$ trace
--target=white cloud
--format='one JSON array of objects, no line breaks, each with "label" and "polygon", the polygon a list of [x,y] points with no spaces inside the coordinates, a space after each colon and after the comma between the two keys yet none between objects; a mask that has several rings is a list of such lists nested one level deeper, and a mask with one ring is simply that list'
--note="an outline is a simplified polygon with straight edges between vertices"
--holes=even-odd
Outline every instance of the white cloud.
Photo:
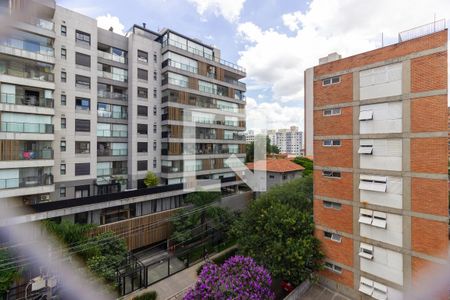
[{"label": "white cloud", "polygon": [[125,27],[120,21],[118,17],[114,16],[111,16],[109,13],[103,16],[99,16],[95,19],[97,19],[98,27],[108,30],[112,27],[114,32],[123,35],[125,35],[124,29]]},{"label": "white cloud", "polygon": [[318,59],[332,52],[337,52],[345,56],[374,49],[381,46],[381,32],[385,38],[385,44],[396,41],[398,32],[410,28],[432,22],[436,11],[438,18],[450,18],[450,1],[446,0],[413,1],[409,0],[369,0],[365,1],[357,0],[312,0],[305,12],[293,12],[282,16],[283,24],[292,32],[288,34],[273,29],[263,30],[255,24],[249,22],[238,24],[238,36],[242,38],[245,44],[245,49],[241,51],[238,63],[247,69],[248,80],[255,86],[265,85],[271,87],[275,102],[282,102],[297,101],[299,106],[303,97],[303,75],[305,69],[318,64]]},{"label": "white cloud", "polygon": [[246,0],[187,0],[192,3],[193,3],[196,7],[198,13],[202,16],[208,12],[212,12],[216,16],[222,16],[228,21],[232,23],[238,21],[241,11]]},{"label": "white cloud", "polygon": [[256,130],[273,129],[288,128],[293,125],[303,128],[303,109],[299,107],[291,107],[283,106],[279,103],[267,103],[267,102],[258,104],[253,98],[247,97],[246,113],[247,125],[248,129]]}]

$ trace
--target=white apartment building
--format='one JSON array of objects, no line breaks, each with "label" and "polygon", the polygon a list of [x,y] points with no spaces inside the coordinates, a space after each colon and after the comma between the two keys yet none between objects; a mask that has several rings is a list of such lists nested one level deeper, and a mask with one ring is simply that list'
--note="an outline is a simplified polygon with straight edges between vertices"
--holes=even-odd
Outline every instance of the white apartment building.
[{"label": "white apartment building", "polygon": [[297,155],[301,155],[303,147],[302,138],[303,140],[303,132],[301,132],[297,126],[291,126],[289,129],[269,130],[268,135],[272,145],[276,145],[279,149],[281,154],[282,153]]}]

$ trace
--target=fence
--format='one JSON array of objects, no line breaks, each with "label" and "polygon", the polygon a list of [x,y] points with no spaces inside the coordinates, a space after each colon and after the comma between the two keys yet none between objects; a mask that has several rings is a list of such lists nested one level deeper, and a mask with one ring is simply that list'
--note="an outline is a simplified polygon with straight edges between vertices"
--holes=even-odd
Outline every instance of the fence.
[{"label": "fence", "polygon": [[404,31],[399,33],[398,38],[398,42],[402,42],[420,37],[444,30],[446,27],[446,21],[445,19],[441,19],[434,22],[417,27]]}]

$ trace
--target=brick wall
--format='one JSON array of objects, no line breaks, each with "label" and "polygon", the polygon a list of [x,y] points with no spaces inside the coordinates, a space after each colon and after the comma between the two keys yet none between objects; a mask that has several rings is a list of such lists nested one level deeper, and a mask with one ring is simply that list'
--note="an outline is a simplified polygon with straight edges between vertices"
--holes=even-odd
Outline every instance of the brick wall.
[{"label": "brick wall", "polygon": [[447,146],[448,138],[419,138],[411,139],[411,169],[413,172],[430,173],[434,173],[447,174],[448,170],[447,163]]},{"label": "brick wall", "polygon": [[317,195],[324,196],[341,199],[349,200],[353,200],[353,182],[352,173],[346,172],[341,172],[341,178],[327,178],[322,175],[322,171],[318,170],[314,170],[314,194]]},{"label": "brick wall", "polygon": [[319,274],[328,278],[329,279],[333,280],[351,288],[353,288],[353,272],[346,270],[342,270],[342,273],[340,274],[335,273],[329,270],[326,269],[321,271],[320,270]]},{"label": "brick wall", "polygon": [[342,237],[341,242],[336,242],[331,240],[324,237],[324,231],[317,229],[315,231],[315,235],[321,242],[321,248],[324,253],[326,257],[336,262],[352,267],[353,265],[353,255],[348,255],[353,253],[353,240],[349,238]]},{"label": "brick wall", "polygon": [[443,131],[447,131],[448,123],[447,100],[447,96],[432,96],[434,97],[418,98],[411,100],[411,132],[424,132]]},{"label": "brick wall", "polygon": [[351,102],[353,99],[353,75],[350,73],[341,76],[341,82],[337,84],[332,84],[327,86],[323,86],[321,80],[314,81],[314,105],[315,107],[334,104],[347,102]]},{"label": "brick wall", "polygon": [[414,217],[412,217],[411,219],[412,245],[412,249],[415,251],[421,252],[426,254],[443,258],[447,258],[448,254],[448,226],[447,222],[441,222],[435,221]]},{"label": "brick wall", "polygon": [[347,135],[352,134],[353,118],[352,113],[353,115],[352,107],[341,108],[341,115],[329,116],[323,116],[323,110],[314,111],[314,133],[316,136],[333,135]]},{"label": "brick wall", "polygon": [[316,166],[321,166],[352,168],[353,164],[352,155],[353,141],[348,139],[346,140],[341,140],[341,146],[333,146],[331,147],[323,146],[323,141],[319,140],[314,141],[315,156],[316,158],[314,162]]},{"label": "brick wall", "polygon": [[353,232],[352,219],[352,215],[353,207],[349,205],[341,205],[341,208],[339,210],[331,208],[325,208],[323,205],[323,201],[315,199],[314,204],[314,218],[315,224],[319,224],[339,231],[346,232],[351,234]]},{"label": "brick wall", "polygon": [[448,181],[446,180],[439,180],[416,178],[412,178],[411,187],[412,185],[411,198],[412,202],[411,205],[413,211],[444,216],[448,216],[448,203],[445,201],[436,201],[436,199],[445,199],[448,195],[447,191]]},{"label": "brick wall", "polygon": [[420,92],[432,90],[447,89],[447,51],[445,51],[426,56],[419,57],[411,60],[411,92]]}]

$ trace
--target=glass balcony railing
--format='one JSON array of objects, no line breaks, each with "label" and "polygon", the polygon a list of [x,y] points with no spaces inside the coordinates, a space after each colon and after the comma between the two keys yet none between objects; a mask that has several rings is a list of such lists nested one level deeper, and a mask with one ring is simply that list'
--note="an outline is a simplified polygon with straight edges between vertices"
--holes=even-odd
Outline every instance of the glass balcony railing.
[{"label": "glass balcony railing", "polygon": [[106,52],[99,50],[98,51],[98,56],[104,59],[121,63],[125,64],[127,63],[127,59],[125,57],[116,55]]},{"label": "glass balcony railing", "polygon": [[162,63],[162,67],[165,68],[163,67],[170,66],[179,69],[189,72],[193,73],[198,74],[198,68],[193,66],[187,65],[179,62],[173,61],[175,60],[168,59]]},{"label": "glass balcony railing", "polygon": [[127,156],[128,154],[128,149],[105,149],[101,150],[97,150],[97,156]]},{"label": "glass balcony railing", "polygon": [[50,30],[48,31],[53,31],[54,29],[54,23],[50,21],[38,18],[36,18],[32,24],[43,29]]},{"label": "glass balcony railing", "polygon": [[128,82],[128,79],[127,75],[112,73],[104,71],[98,70],[98,77],[109,79],[122,82]]},{"label": "glass balcony railing", "polygon": [[0,96],[0,103],[11,104],[20,105],[33,106],[40,107],[53,108],[54,106],[54,99],[41,97],[21,95],[11,94],[5,93],[1,93]]},{"label": "glass balcony railing", "polygon": [[112,92],[106,91],[98,91],[98,97],[112,99],[126,101],[128,100],[128,95],[126,94]]},{"label": "glass balcony railing", "polygon": [[54,49],[50,47],[42,45],[33,42],[21,40],[13,38],[8,38],[0,40],[0,46],[8,47],[11,48],[24,51],[29,53],[33,53],[40,54],[45,56],[54,57]]},{"label": "glass balcony railing", "polygon": [[0,74],[3,74],[18,77],[30,79],[37,80],[41,81],[54,82],[54,74],[47,71],[44,69],[49,69],[50,66],[46,66],[30,65],[19,63],[12,63],[2,64],[2,61],[0,61]]},{"label": "glass balcony railing", "polygon": [[122,130],[97,130],[97,137],[127,137],[128,135],[128,131]]},{"label": "glass balcony railing", "polygon": [[53,176],[50,172],[49,174],[44,174],[41,176],[29,176],[17,178],[6,178],[0,179],[0,189],[5,189],[22,188],[40,186],[48,185],[52,185],[53,183]]},{"label": "glass balcony railing", "polygon": [[216,58],[195,48],[190,47],[185,44],[179,42],[171,39],[167,39],[169,40],[164,41],[162,46],[164,48],[170,45],[176,47],[194,54],[205,58],[209,60],[217,62],[222,65],[226,66],[240,72],[244,73],[246,72],[245,68],[242,67],[238,65],[225,60]]},{"label": "glass balcony railing", "polygon": [[98,117],[106,118],[119,119],[127,119],[127,112],[123,112],[113,111],[114,112],[102,110],[98,110],[97,113]]},{"label": "glass balcony railing", "polygon": [[50,124],[36,123],[31,123],[11,122],[1,122],[0,131],[4,132],[27,133],[53,134],[54,132],[54,125]]},{"label": "glass balcony railing", "polygon": [[236,85],[242,88],[246,89],[246,84],[240,81],[228,78],[224,78],[224,81],[231,84]]},{"label": "glass balcony railing", "polygon": [[189,82],[188,81],[172,78],[167,78],[163,80],[162,81],[162,85],[169,84],[175,85],[178,86],[187,88],[189,86]]},{"label": "glass balcony railing", "polygon": [[101,176],[120,175],[127,175],[128,173],[128,171],[126,167],[121,167],[123,168],[98,168],[97,171],[97,176],[101,177]]},{"label": "glass balcony railing", "polygon": [[0,160],[3,161],[24,160],[52,160],[53,158],[53,150],[51,149],[44,149],[42,150],[35,150],[31,151],[27,150],[9,151],[7,150],[3,151],[0,155]]}]

